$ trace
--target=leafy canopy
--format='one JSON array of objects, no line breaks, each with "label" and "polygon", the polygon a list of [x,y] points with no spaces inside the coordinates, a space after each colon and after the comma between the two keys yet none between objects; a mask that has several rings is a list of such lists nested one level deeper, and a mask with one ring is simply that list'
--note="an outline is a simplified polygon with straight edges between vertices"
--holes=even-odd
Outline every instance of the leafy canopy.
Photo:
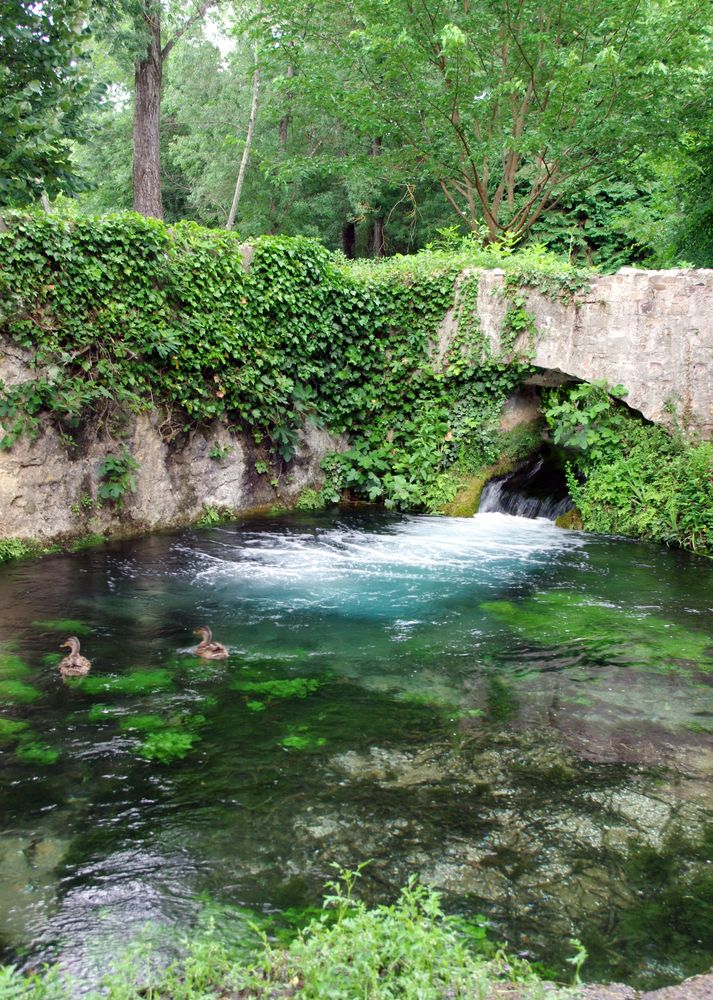
[{"label": "leafy canopy", "polygon": [[24,205],[37,200],[44,191],[51,197],[62,191],[76,189],[78,182],[71,160],[71,141],[79,136],[81,117],[94,92],[86,76],[83,57],[85,0],[48,0],[39,4],[28,0],[5,0],[0,7],[0,205]]}]

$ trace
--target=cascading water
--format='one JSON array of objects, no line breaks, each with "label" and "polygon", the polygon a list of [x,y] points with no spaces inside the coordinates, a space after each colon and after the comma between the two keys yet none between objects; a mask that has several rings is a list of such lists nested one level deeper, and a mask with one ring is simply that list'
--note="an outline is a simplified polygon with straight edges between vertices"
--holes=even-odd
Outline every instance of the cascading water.
[{"label": "cascading water", "polygon": [[514,472],[490,480],[483,489],[479,509],[480,513],[497,512],[525,518],[543,518],[554,520],[571,509],[574,505],[568,493],[566,480],[560,466],[549,452],[543,449],[535,457],[520,465]]}]

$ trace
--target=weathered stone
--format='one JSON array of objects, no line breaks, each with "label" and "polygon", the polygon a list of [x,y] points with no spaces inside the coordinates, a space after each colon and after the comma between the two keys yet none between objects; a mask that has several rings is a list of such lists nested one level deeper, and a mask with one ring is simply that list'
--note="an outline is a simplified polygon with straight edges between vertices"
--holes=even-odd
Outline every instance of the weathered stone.
[{"label": "weathered stone", "polygon": [[[233,514],[294,500],[304,488],[320,482],[320,462],[324,455],[339,448],[341,442],[327,433],[310,426],[303,431],[295,458],[279,478],[276,489],[270,482],[271,474],[257,476],[254,466],[255,455],[249,437],[232,434],[227,426],[217,423],[173,440],[165,432],[166,414],[154,411],[131,418],[118,438],[97,427],[85,426],[77,445],[68,447],[53,424],[45,420],[37,438],[22,437],[8,450],[0,452],[0,537],[33,538],[45,543],[90,534],[131,534],[195,522],[206,507]],[[112,503],[98,505],[99,469],[107,454],[120,455],[125,449],[140,464],[136,472],[136,490],[123,496],[121,511]]]},{"label": "weathered stone", "polygon": [[[713,436],[713,273],[712,269],[653,271],[624,268],[615,275],[593,276],[589,287],[565,303],[533,289],[522,288],[526,307],[534,316],[538,332],[533,363],[540,371],[533,376],[533,385],[557,384],[574,378],[585,381],[606,380],[610,385],[621,384],[627,389],[626,403],[652,421],[666,425],[672,422],[672,406],[679,418],[706,437]],[[494,352],[500,350],[503,319],[508,305],[503,292],[505,275],[500,269],[480,272],[477,310],[481,331]],[[458,326],[452,315],[443,323],[434,353],[437,360],[445,358]],[[527,348],[525,333],[516,346],[522,349]]]}]

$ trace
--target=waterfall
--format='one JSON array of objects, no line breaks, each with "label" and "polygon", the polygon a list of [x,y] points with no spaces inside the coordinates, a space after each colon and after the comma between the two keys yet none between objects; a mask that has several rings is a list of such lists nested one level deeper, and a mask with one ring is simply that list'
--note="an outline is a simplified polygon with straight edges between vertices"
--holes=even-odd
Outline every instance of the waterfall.
[{"label": "waterfall", "polygon": [[566,480],[561,467],[550,453],[544,449],[533,458],[518,466],[513,472],[490,480],[483,489],[478,513],[498,512],[526,518],[545,518],[554,520],[574,506],[567,490]]}]

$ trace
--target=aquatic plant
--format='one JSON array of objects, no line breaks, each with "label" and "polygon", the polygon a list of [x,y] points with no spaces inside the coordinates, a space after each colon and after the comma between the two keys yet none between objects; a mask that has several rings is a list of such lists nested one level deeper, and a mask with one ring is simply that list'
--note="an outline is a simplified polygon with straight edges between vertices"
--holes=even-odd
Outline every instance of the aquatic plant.
[{"label": "aquatic plant", "polygon": [[91,706],[86,713],[87,720],[92,723],[110,720],[116,717],[117,709],[102,703],[98,703]]},{"label": "aquatic plant", "polygon": [[605,652],[611,656],[625,654],[627,663],[634,665],[640,664],[671,669],[687,664],[713,671],[712,638],[706,634],[660,617],[600,603],[583,595],[564,590],[554,590],[536,594],[524,601],[517,603],[504,601],[486,602],[480,606],[486,612],[523,635],[531,642],[542,644],[560,644],[574,641]]},{"label": "aquatic plant", "polygon": [[0,680],[0,703],[11,703],[23,704],[30,703],[41,697],[41,693],[37,689],[18,680],[12,679]]},{"label": "aquatic plant", "polygon": [[8,718],[0,716],[0,744],[7,744],[19,739],[20,735],[27,729],[28,723],[24,721]]},{"label": "aquatic plant", "polygon": [[16,750],[15,754],[16,758],[26,764],[45,766],[55,764],[60,756],[59,752],[47,744],[37,740],[33,740],[26,742],[23,740]]},{"label": "aquatic plant", "polygon": [[318,690],[322,683],[321,679],[313,678],[298,677],[263,681],[233,680],[230,684],[230,689],[251,694],[259,694],[271,698],[279,698],[283,699],[296,698],[303,699]]},{"label": "aquatic plant", "polygon": [[32,622],[33,627],[46,631],[63,633],[67,635],[76,635],[78,636],[91,634],[91,627],[80,621],[73,619],[59,619],[36,621]]},{"label": "aquatic plant", "polygon": [[137,750],[137,755],[146,759],[165,764],[185,757],[199,738],[195,733],[187,732],[183,730],[165,729],[166,730],[151,733],[140,745]]},{"label": "aquatic plant", "polygon": [[248,700],[246,703],[246,707],[253,712],[259,712],[264,711],[267,707],[265,703],[261,701],[257,700]]},{"label": "aquatic plant", "polygon": [[132,731],[153,732],[162,729],[167,725],[166,721],[156,714],[149,714],[125,716],[119,720],[119,728],[123,731]]},{"label": "aquatic plant", "polygon": [[327,741],[326,737],[320,737],[314,734],[307,724],[290,726],[288,732],[279,742],[286,749],[306,751],[311,751],[316,750],[326,745]]},{"label": "aquatic plant", "polygon": [[77,688],[89,694],[111,694],[137,696],[155,691],[169,689],[173,684],[173,676],[170,671],[163,669],[133,669],[122,675],[97,675],[69,681],[69,685]]},{"label": "aquatic plant", "polygon": [[5,653],[0,653],[0,680],[17,680],[30,674],[30,667],[18,656]]}]

